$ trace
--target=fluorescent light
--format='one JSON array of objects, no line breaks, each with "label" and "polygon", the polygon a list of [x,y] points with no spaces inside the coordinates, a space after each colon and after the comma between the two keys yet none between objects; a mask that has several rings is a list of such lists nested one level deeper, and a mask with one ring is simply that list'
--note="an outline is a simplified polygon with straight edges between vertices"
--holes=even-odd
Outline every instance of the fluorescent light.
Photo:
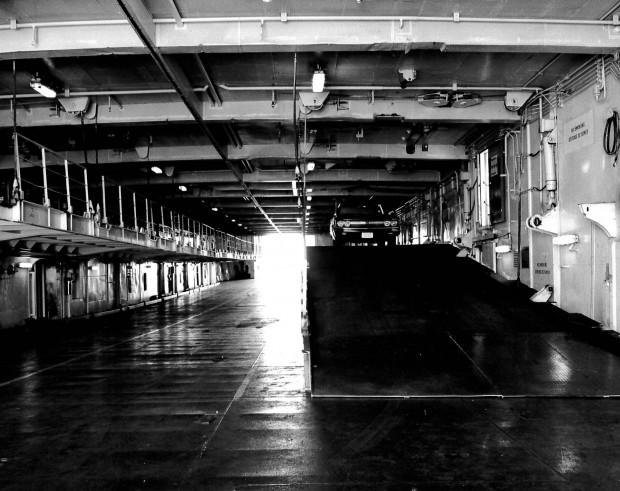
[{"label": "fluorescent light", "polygon": [[152,172],[156,174],[162,174],[163,172],[161,168],[157,166],[152,166],[151,169]]},{"label": "fluorescent light", "polygon": [[325,73],[320,68],[316,68],[318,69],[314,71],[312,79],[312,91],[316,93],[323,92],[325,81]]},{"label": "fluorescent light", "polygon": [[215,212],[219,211],[218,210],[218,208],[216,207],[212,207],[211,210]]},{"label": "fluorescent light", "polygon": [[306,166],[306,168],[308,172],[312,172],[315,168],[315,163],[313,162],[308,162]]},{"label": "fluorescent light", "polygon": [[234,219],[231,219],[232,222],[236,222],[236,219],[232,218]]},{"label": "fluorescent light", "polygon": [[309,211],[311,209],[311,205],[307,205],[306,207]]},{"label": "fluorescent light", "polygon": [[178,188],[180,191],[185,192],[187,191],[187,187],[183,185],[179,185]]},{"label": "fluorescent light", "polygon": [[508,244],[504,244],[502,245],[497,245],[495,249],[495,252],[499,254],[507,253],[511,251],[511,246]]},{"label": "fluorescent light", "polygon": [[30,87],[42,95],[47,98],[55,98],[57,94],[55,90],[41,83],[41,79],[38,77],[34,77],[30,83]]},{"label": "fluorescent light", "polygon": [[16,264],[18,268],[27,269],[32,269],[33,265],[32,263],[21,262]]},{"label": "fluorescent light", "polygon": [[293,196],[297,197],[298,195],[297,181],[296,180],[292,180],[294,181],[291,181]]},{"label": "fluorescent light", "polygon": [[571,245],[579,242],[579,236],[575,234],[565,234],[567,235],[562,235],[555,237],[552,238],[552,243],[555,245],[563,246],[564,245]]},{"label": "fluorescent light", "polygon": [[306,192],[309,193],[313,192],[313,189],[312,188],[308,188],[307,187]]}]

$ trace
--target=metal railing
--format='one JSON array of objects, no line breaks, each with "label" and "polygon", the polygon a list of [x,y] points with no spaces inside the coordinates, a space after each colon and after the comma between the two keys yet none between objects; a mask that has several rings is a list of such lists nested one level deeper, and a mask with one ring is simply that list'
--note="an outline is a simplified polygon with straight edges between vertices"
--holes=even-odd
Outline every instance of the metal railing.
[{"label": "metal railing", "polygon": [[1,214],[5,218],[83,234],[189,254],[221,258],[253,259],[258,255],[258,246],[251,235],[244,238],[234,236],[172,210],[107,178],[96,170],[68,160],[63,156],[20,134],[14,134],[14,169],[0,169],[0,205],[11,212]]}]

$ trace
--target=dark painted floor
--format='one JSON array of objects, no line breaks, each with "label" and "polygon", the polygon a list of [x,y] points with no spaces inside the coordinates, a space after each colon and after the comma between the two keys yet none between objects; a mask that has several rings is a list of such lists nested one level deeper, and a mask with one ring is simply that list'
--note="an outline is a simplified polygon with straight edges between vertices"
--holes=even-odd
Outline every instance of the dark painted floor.
[{"label": "dark painted floor", "polygon": [[567,316],[550,306],[536,306],[521,295],[491,278],[488,270],[468,259],[455,257],[456,249],[450,246],[422,246],[417,248],[314,248],[309,251],[308,293],[313,362],[313,391],[314,395],[389,396],[438,396],[473,395],[562,397],[620,395],[620,357],[587,343],[568,327]]},{"label": "dark painted floor", "polygon": [[[49,341],[32,349],[1,348],[0,423],[0,489],[212,489],[216,490],[447,489],[620,489],[620,401],[607,399],[489,399],[345,400],[309,399],[304,393],[298,310],[298,273],[285,277],[273,277],[269,284],[253,280],[226,283],[205,292],[102,321],[101,325],[83,323],[84,334],[57,343]],[[592,365],[574,366],[571,373],[614,380],[613,372],[593,373],[610,354],[594,350],[587,355]],[[527,363],[548,363],[547,352],[532,349]],[[514,351],[537,341],[542,333],[524,334]],[[526,366],[519,373],[527,377]]]}]

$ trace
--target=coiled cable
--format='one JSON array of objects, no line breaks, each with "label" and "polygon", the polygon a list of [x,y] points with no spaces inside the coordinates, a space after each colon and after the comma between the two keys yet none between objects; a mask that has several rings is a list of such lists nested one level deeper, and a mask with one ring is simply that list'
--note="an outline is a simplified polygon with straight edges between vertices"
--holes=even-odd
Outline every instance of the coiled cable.
[{"label": "coiled cable", "polygon": [[616,166],[618,158],[618,153],[620,149],[620,116],[617,111],[613,111],[613,114],[606,121],[603,139],[603,148],[607,155],[615,155],[613,165]]}]

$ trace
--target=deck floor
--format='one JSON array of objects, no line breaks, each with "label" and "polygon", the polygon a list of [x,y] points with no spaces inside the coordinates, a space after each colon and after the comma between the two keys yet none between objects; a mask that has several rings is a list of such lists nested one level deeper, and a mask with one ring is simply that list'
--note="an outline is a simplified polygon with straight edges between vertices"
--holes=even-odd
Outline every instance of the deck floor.
[{"label": "deck floor", "polygon": [[[54,337],[30,347],[1,347],[0,369],[0,489],[151,489],[266,490],[389,489],[620,489],[620,399],[523,397],[499,399],[472,398],[399,400],[313,399],[304,394],[299,317],[298,273],[265,281],[252,280],[224,283],[212,289],[126,314],[85,322],[79,335]],[[548,341],[560,352],[566,348],[559,333],[551,333],[543,343],[540,332],[522,333],[510,350],[530,348],[519,369],[504,378],[529,378],[530,370],[565,370],[556,376],[588,383],[599,377],[615,387],[617,357],[593,348],[585,356],[589,363],[571,367],[560,356],[557,367],[549,364]],[[500,339],[494,338],[487,351],[507,350]],[[479,366],[496,381],[492,356],[488,364]],[[458,339],[464,350],[477,349]]]}]

